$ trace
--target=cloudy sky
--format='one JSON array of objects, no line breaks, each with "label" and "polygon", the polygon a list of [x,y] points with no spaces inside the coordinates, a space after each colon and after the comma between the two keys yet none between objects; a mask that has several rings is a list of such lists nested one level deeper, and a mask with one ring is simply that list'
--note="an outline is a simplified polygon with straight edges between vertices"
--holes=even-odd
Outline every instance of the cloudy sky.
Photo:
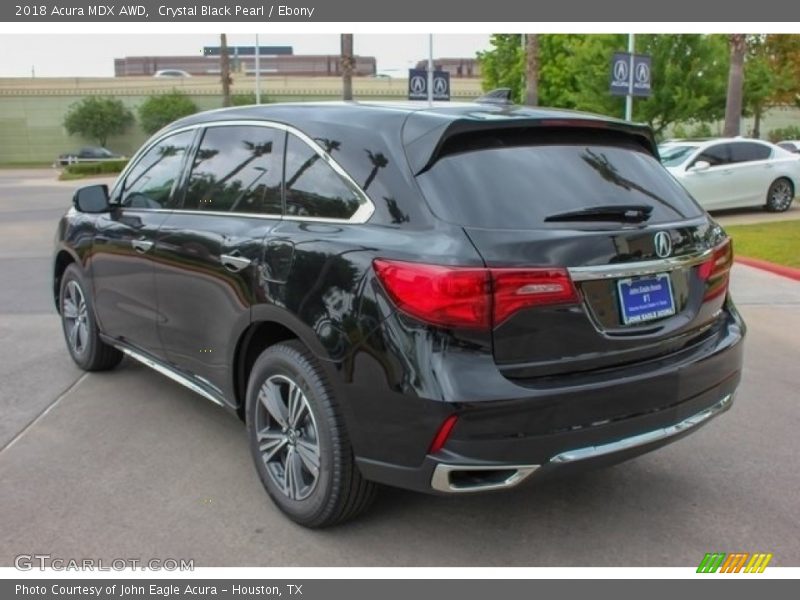
[{"label": "cloudy sky", "polygon": [[[128,56],[177,55],[201,54],[203,46],[219,45],[219,34],[141,34],[119,35],[89,34],[25,34],[0,36],[0,77],[30,77],[34,68],[36,77],[91,76],[113,76],[113,59]],[[355,54],[377,57],[378,70],[405,68],[428,56],[428,36],[423,34],[354,35]],[[292,45],[296,54],[339,54],[339,36],[335,34],[301,34],[271,35],[260,34],[261,45]],[[489,34],[442,34],[434,36],[434,56],[439,57],[473,57],[477,51],[485,49],[489,46]],[[228,45],[255,45],[254,35],[228,34]]]}]

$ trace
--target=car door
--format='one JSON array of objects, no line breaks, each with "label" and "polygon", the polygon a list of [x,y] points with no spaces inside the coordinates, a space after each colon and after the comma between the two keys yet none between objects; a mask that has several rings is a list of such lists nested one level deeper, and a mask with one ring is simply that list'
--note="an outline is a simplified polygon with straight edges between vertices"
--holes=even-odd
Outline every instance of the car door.
[{"label": "car door", "polygon": [[[731,155],[729,143],[721,143],[708,146],[689,162],[681,182],[697,201],[707,210],[721,209],[729,206],[736,201],[738,193],[730,177]],[[705,169],[697,169],[697,164],[702,161],[708,162],[709,166]]]},{"label": "car door", "polygon": [[159,301],[158,329],[168,360],[181,371],[200,380],[224,397],[230,398],[231,371],[236,340],[249,324],[255,281],[263,254],[264,238],[280,221],[282,210],[282,171],[285,130],[257,125],[216,125],[205,128],[191,161],[180,208],[171,213],[160,229],[155,250],[156,270],[155,279]]},{"label": "car door", "polygon": [[737,191],[736,206],[744,206],[763,205],[766,201],[767,190],[775,178],[774,169],[774,164],[769,160],[772,154],[772,149],[764,144],[749,141],[731,142],[731,181]]},{"label": "car door", "polygon": [[152,253],[157,231],[172,208],[182,169],[195,132],[189,131],[168,136],[156,142],[137,157],[112,192],[113,209],[98,218],[90,263],[90,267],[94,288],[94,304],[101,331],[109,336],[157,356],[162,354],[156,327],[157,312]]}]

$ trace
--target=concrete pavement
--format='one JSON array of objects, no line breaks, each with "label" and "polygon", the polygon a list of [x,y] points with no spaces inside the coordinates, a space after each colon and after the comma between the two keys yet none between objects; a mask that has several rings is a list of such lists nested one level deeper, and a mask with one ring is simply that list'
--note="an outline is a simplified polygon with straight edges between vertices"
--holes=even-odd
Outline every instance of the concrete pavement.
[{"label": "concrete pavement", "polygon": [[304,530],[284,518],[266,497],[251,463],[243,426],[236,418],[158,374],[127,361],[110,373],[83,375],[68,359],[49,289],[50,247],[56,220],[69,203],[70,187],[57,184],[23,185],[0,170],[0,275],[6,284],[0,287],[0,434],[0,566],[12,565],[15,554],[44,553],[67,558],[95,557],[194,558],[197,566],[695,566],[707,551],[774,552],[773,565],[800,566],[800,512],[797,508],[800,409],[797,370],[800,322],[800,283],[738,265],[733,270],[732,292],[749,326],[743,382],[734,408],[696,434],[665,448],[612,468],[498,494],[443,499],[385,488],[371,511],[358,521],[322,532]]}]

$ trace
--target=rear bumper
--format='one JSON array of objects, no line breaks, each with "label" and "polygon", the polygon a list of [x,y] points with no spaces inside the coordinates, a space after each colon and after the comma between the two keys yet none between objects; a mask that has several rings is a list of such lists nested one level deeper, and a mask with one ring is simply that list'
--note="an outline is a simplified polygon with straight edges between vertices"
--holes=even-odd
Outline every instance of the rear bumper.
[{"label": "rear bumper", "polygon": [[[385,432],[378,444],[371,445],[372,455],[357,451],[357,464],[366,478],[389,485],[430,493],[461,493],[511,488],[525,481],[538,481],[554,475],[617,463],[658,448],[690,434],[730,408],[740,380],[743,355],[744,325],[732,305],[729,318],[717,336],[692,352],[596,378],[571,377],[556,383],[525,387],[506,380],[485,380],[481,388],[472,387],[472,398],[476,389],[491,390],[493,398],[445,402],[395,397],[409,412],[397,412],[407,426],[405,440],[416,439],[417,452],[408,452],[412,444],[394,445],[392,432],[405,429],[397,422],[381,430],[381,424],[373,419],[372,430]],[[460,417],[444,447],[433,455],[424,451],[446,415],[455,413]],[[464,372],[459,381],[474,381],[475,369]],[[641,406],[640,412],[630,411],[631,406]],[[514,392],[497,399],[497,393]]]},{"label": "rear bumper", "polygon": [[[479,492],[508,489],[530,480],[540,481],[555,475],[564,475],[583,470],[616,464],[664,446],[694,432],[715,417],[730,409],[735,398],[732,390],[708,406],[670,424],[654,426],[664,415],[637,419],[611,428],[619,435],[626,429],[629,434],[615,439],[613,431],[593,432],[610,440],[593,445],[577,446],[546,458],[521,464],[513,461],[483,461],[444,450],[435,456],[427,455],[420,467],[408,467],[364,459],[356,459],[362,474],[373,481],[426,493],[445,494]],[[717,398],[715,390],[689,404],[695,408],[708,403],[710,398]],[[654,428],[642,430],[647,422],[653,423]],[[579,445],[583,436],[575,435],[574,442]]]}]

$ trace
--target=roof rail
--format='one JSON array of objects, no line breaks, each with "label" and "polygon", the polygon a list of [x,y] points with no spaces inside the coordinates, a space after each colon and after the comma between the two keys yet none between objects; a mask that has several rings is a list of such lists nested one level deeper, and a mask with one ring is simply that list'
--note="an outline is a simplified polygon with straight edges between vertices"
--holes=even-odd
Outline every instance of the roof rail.
[{"label": "roof rail", "polygon": [[512,88],[499,88],[490,91],[476,99],[475,103],[506,105],[513,105],[512,96]]}]

